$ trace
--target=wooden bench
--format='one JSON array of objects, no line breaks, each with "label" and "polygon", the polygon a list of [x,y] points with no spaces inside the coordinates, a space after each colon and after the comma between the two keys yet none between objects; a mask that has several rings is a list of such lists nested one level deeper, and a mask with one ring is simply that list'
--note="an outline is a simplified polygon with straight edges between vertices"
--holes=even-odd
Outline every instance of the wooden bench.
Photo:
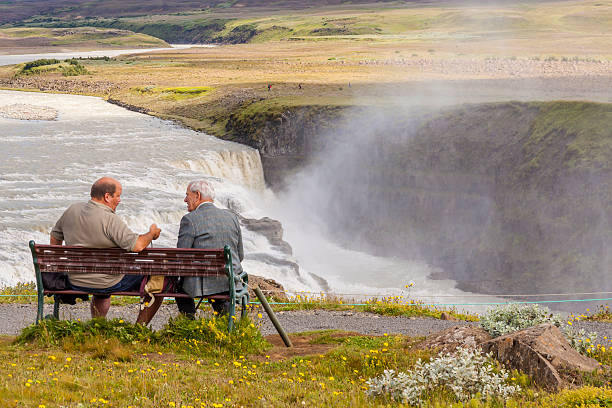
[{"label": "wooden bench", "polygon": [[[50,290],[43,287],[42,273],[89,273],[174,276],[192,276],[201,277],[226,276],[229,284],[229,295],[207,295],[200,298],[200,303],[204,298],[216,300],[229,300],[228,330],[232,330],[235,318],[236,304],[241,306],[241,317],[245,316],[249,299],[247,284],[248,278],[245,272],[235,277],[232,265],[231,253],[228,246],[222,249],[148,248],[138,253],[125,251],[119,248],[97,249],[74,246],[42,245],[30,240],[29,245],[31,250],[36,276],[38,301],[37,324],[43,317],[44,296],[54,295],[54,306],[53,317],[59,318],[59,295],[85,295],[90,293],[71,290]],[[183,293],[157,293],[155,297],[191,297]],[[128,296],[140,296],[140,292],[116,292],[111,295]],[[242,280],[243,288],[236,291],[235,278]]]}]

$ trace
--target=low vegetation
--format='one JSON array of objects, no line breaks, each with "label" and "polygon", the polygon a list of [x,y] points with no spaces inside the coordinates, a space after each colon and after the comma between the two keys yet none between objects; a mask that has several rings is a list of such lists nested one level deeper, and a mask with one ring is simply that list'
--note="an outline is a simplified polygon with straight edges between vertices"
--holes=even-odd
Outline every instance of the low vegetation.
[{"label": "low vegetation", "polygon": [[59,72],[64,76],[76,76],[89,74],[89,72],[77,59],[71,59],[62,61],[55,59],[39,59],[23,64],[22,68],[17,71],[16,76],[20,76],[37,75],[45,73]]},{"label": "low vegetation", "polygon": [[512,381],[516,382],[516,378],[510,379],[509,373],[489,356],[482,355],[479,351],[468,349],[459,349],[455,352],[442,354],[425,363],[419,359],[409,374],[401,372],[396,375],[394,370],[385,370],[383,375],[372,379],[367,382],[369,387],[367,393],[372,396],[388,396],[394,400],[417,406],[421,406],[436,395],[447,394],[464,403],[481,400],[502,404],[510,397],[520,393],[521,387]]},{"label": "low vegetation", "polygon": [[212,91],[212,87],[199,86],[191,87],[164,87],[146,86],[144,87],[136,87],[131,89],[135,92],[142,95],[154,95],[166,100],[170,100],[177,101],[185,99],[189,99],[201,96]]},{"label": "low vegetation", "polygon": [[402,406],[489,407],[580,407],[589,404],[604,406],[610,399],[609,380],[587,379],[584,387],[551,394],[536,388],[526,375],[508,371],[486,357],[461,349],[457,355],[436,355],[432,350],[422,350],[414,347],[418,340],[390,334],[377,337],[331,331],[290,334],[295,343],[293,349],[272,345],[261,337],[257,328],[260,316],[253,321],[243,320],[232,334],[227,333],[226,319],[174,320],[157,332],[119,320],[95,319],[87,322],[46,320],[35,326],[27,327],[16,339],[5,338],[0,341],[0,405],[8,407],[19,406],[120,406],[145,407],[320,406],[339,407]]},{"label": "low vegetation", "polygon": [[572,319],[564,322],[561,315],[552,313],[547,307],[541,307],[536,304],[529,305],[511,304],[504,306],[496,307],[491,309],[480,318],[480,325],[494,337],[496,337],[518,331],[541,324],[552,324],[560,328],[567,338],[571,346],[581,353],[590,356],[594,353],[599,351],[603,348],[604,353],[607,344],[601,344],[597,343],[597,333],[592,332],[588,333],[583,329],[574,329]]}]

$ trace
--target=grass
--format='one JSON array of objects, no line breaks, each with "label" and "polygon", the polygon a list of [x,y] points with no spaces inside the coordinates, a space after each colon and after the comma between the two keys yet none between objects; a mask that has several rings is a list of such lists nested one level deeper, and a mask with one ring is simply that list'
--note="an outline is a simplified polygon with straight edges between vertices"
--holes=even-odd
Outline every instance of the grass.
[{"label": "grass", "polygon": [[[426,360],[436,354],[430,350],[421,350],[415,347],[419,340],[393,335],[374,337],[334,331],[324,331],[292,334],[294,349],[274,347],[263,339],[256,328],[256,323],[242,322],[232,336],[227,336],[223,319],[192,321],[181,319],[174,321],[158,332],[117,320],[108,321],[98,319],[88,322],[47,321],[26,329],[16,338],[3,338],[0,342],[0,405],[8,407],[32,406],[36,407],[67,406],[99,407],[104,406],[143,407],[320,406],[339,407],[402,406],[394,401],[366,397],[366,381],[388,369],[409,371],[419,358]],[[580,406],[581,402],[605,401],[610,395],[606,380],[599,377],[586,378],[584,387],[551,394],[538,390],[524,374],[513,372],[511,381],[521,385],[525,391],[508,401],[492,400],[481,402],[475,400],[469,403],[469,407],[539,407]],[[427,406],[464,407],[448,392],[430,396]]]},{"label": "grass", "polygon": [[577,317],[580,319],[589,321],[612,322],[612,313],[609,307],[606,303],[605,305],[601,305],[597,307],[594,312],[589,309],[586,309],[586,314],[578,316],[571,316],[575,318]]},{"label": "grass", "polygon": [[395,296],[369,299],[364,301],[357,301],[344,299],[333,296],[325,295],[310,297],[302,295],[297,295],[286,302],[272,303],[272,307],[276,311],[313,310],[328,310],[343,311],[366,312],[386,316],[397,316],[431,318],[440,319],[443,313],[453,319],[467,321],[478,321],[478,316],[471,314],[459,312],[453,309],[440,309],[424,305],[422,302],[416,301],[400,296]]},{"label": "grass", "polygon": [[213,90],[213,88],[201,86],[197,87],[161,87],[148,86],[144,87],[138,87],[132,88],[133,91],[141,95],[154,95],[166,100],[179,101],[181,100],[195,98],[203,95]]}]

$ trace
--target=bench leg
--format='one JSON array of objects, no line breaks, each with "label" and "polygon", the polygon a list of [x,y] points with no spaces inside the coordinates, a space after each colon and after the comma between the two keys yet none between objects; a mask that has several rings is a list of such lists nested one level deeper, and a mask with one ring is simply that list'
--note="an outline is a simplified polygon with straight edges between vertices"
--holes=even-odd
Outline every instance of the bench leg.
[{"label": "bench leg", "polygon": [[43,318],[44,296],[40,292],[39,290],[38,296],[37,315],[36,320],[36,324],[38,324]]},{"label": "bench leg", "polygon": [[241,320],[245,318],[246,317],[248,312],[247,308],[249,301],[248,295],[243,295],[241,298],[241,308],[242,306],[241,313]]},{"label": "bench leg", "polygon": [[230,300],[228,318],[228,331],[230,332],[233,330],[234,326],[235,314],[236,302],[235,293],[231,293],[230,296]]},{"label": "bench leg", "polygon": [[59,314],[60,300],[58,295],[54,295],[54,303],[53,316],[54,318],[59,320]]}]

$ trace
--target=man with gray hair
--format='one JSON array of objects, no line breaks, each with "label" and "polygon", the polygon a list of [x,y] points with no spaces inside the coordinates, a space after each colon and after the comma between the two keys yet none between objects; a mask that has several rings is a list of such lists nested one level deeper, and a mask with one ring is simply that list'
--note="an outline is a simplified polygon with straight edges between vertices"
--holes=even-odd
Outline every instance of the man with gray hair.
[{"label": "man with gray hair", "polygon": [[[184,201],[187,205],[188,214],[182,217],[178,236],[177,248],[186,248],[217,249],[229,246],[232,258],[234,275],[242,274],[241,262],[244,256],[241,230],[237,216],[229,210],[221,209],[214,205],[214,190],[208,182],[202,181],[193,181],[188,184]],[[183,291],[193,298],[175,298],[180,312],[189,316],[194,316],[196,311],[193,297],[224,293],[229,290],[227,277],[209,277],[181,277]],[[227,314],[229,310],[229,301],[223,302],[211,302],[214,311],[220,314]],[[236,282],[236,290],[243,288],[241,282]]]}]

